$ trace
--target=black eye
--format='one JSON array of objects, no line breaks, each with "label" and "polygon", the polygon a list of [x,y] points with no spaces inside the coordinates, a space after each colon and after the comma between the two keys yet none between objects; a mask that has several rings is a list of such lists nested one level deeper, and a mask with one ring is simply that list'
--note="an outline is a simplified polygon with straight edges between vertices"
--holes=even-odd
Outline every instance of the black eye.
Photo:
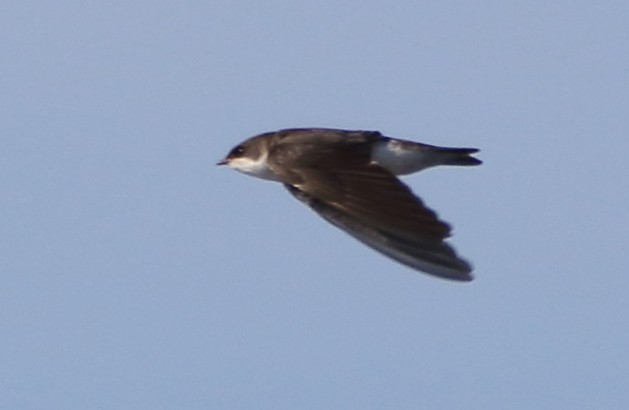
[{"label": "black eye", "polygon": [[230,154],[229,157],[236,158],[244,156],[245,150],[244,146],[240,145],[242,146],[238,146],[233,149]]}]

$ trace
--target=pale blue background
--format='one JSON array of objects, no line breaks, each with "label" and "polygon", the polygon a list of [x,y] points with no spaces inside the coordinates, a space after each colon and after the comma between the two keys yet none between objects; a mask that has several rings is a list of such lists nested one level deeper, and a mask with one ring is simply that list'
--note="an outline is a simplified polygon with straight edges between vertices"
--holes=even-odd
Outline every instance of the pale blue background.
[{"label": "pale blue background", "polygon": [[[629,166],[629,3],[625,1],[328,1],[306,2],[274,1],[81,1],[37,2],[3,0],[0,10],[0,409],[299,409],[303,408],[444,409],[623,409],[629,407]],[[454,245],[476,265],[476,281],[465,284],[442,281],[411,271],[371,251],[318,218],[281,188],[214,165],[233,145],[258,132],[299,125],[379,130],[389,135],[442,145],[480,147],[483,167],[436,169],[405,180],[455,228]]]}]

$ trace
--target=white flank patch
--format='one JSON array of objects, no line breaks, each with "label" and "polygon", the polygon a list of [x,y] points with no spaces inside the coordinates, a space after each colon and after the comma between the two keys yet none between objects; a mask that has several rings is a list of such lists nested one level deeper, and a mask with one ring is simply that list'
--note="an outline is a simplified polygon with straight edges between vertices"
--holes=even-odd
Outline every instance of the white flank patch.
[{"label": "white flank patch", "polygon": [[429,159],[425,152],[418,150],[405,149],[404,144],[392,139],[388,141],[377,143],[372,152],[372,161],[383,167],[395,175],[404,175],[413,173],[434,165]]}]

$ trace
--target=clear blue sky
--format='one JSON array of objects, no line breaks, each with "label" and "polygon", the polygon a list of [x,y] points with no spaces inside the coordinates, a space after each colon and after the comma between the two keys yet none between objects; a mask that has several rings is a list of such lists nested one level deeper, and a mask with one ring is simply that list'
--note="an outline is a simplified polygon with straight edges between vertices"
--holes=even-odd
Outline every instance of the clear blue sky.
[{"label": "clear blue sky", "polygon": [[[230,2],[3,1],[0,15],[0,409],[301,409],[305,408],[476,409],[622,409],[629,404],[629,182],[629,4],[625,1],[440,1]],[[452,244],[476,265],[476,281],[464,284],[442,281],[412,271],[373,252],[320,219],[276,184],[260,181],[214,165],[235,143],[260,132],[299,125],[380,130],[388,135],[440,145],[479,147],[485,164],[476,168],[440,168],[404,179],[432,207],[456,228]]]}]

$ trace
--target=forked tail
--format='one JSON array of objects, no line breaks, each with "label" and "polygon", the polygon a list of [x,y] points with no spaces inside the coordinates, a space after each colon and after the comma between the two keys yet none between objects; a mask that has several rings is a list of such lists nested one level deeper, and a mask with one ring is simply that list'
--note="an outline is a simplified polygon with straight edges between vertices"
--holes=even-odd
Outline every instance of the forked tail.
[{"label": "forked tail", "polygon": [[478,152],[480,150],[473,148],[441,148],[441,146],[438,150],[441,155],[441,165],[466,166],[471,166],[478,165],[482,164],[482,161],[470,155]]}]

